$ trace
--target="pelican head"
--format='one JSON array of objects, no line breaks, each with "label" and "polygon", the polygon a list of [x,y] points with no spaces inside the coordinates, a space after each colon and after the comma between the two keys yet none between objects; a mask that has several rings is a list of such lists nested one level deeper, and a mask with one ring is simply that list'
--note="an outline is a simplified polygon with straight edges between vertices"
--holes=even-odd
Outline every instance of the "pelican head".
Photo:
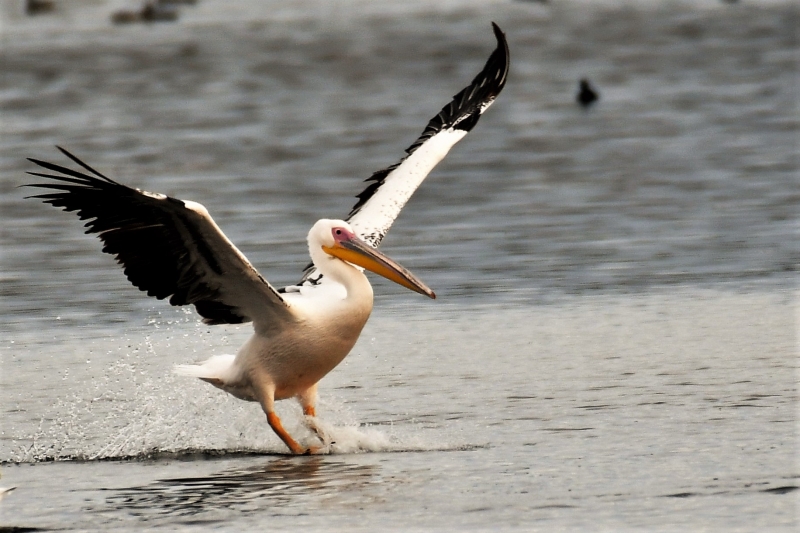
[{"label": "pelican head", "polygon": [[[308,236],[308,243],[311,256],[316,266],[325,274],[326,266],[325,259],[340,260],[346,264],[358,266],[375,273],[418,293],[423,294],[431,298],[436,298],[435,293],[413,274],[393,260],[380,252],[358,237],[351,226],[346,222],[342,220],[321,219],[311,229]],[[321,257],[320,251],[326,254]]]}]

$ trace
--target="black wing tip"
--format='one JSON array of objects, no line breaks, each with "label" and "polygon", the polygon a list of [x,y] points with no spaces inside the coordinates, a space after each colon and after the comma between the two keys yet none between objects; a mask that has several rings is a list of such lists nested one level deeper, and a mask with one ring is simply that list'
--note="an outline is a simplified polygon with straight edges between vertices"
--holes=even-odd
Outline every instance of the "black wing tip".
[{"label": "black wing tip", "polygon": [[[501,91],[505,84],[509,70],[510,62],[510,54],[505,32],[492,20],[492,28],[497,41],[497,47],[488,60],[486,66],[480,75],[486,74],[492,68],[497,68],[499,75],[495,79],[499,78],[495,91],[495,97]],[[499,64],[496,63],[499,58]]]},{"label": "black wing tip", "polygon": [[496,23],[492,22],[493,31],[497,41],[497,46],[491,53],[482,69],[474,78],[469,85],[453,96],[452,101],[443,108],[438,115],[431,120],[418,140],[406,150],[409,154],[435,134],[445,129],[454,127],[469,132],[475,125],[482,114],[497,97],[505,86],[510,66],[510,53],[505,34]]},{"label": "black wing tip", "polygon": [[492,21],[491,23],[493,30],[494,34],[498,40],[498,44],[506,44],[507,46],[505,34],[496,22]]},{"label": "black wing tip", "polygon": [[[63,176],[41,174],[27,171],[27,174],[50,179],[80,184],[86,186],[93,186],[105,182],[106,185],[117,186],[121,185],[97,171],[64,148],[60,146],[56,145],[57,149],[72,161],[91,174],[86,174],[58,164],[27,156],[26,160],[38,166],[63,175]],[[25,186],[38,186],[34,184]]]},{"label": "black wing tip", "polygon": [[71,160],[96,176],[110,183],[116,183],[106,176],[99,172],[77,157],[59,145],[55,145],[60,152]]},{"label": "black wing tip", "polygon": [[505,34],[493,20],[491,24],[497,41],[497,47],[492,52],[481,70],[469,85],[453,96],[451,102],[444,106],[438,114],[431,119],[422,133],[405,151],[407,155],[397,163],[374,173],[364,181],[370,183],[363,191],[356,195],[357,201],[346,219],[351,220],[373,196],[391,172],[401,165],[404,160],[432,137],[445,129],[454,128],[469,132],[477,123],[482,114],[500,93],[505,86],[510,64],[510,54]]},{"label": "black wing tip", "polygon": [[51,164],[43,160],[35,159],[37,158],[27,157],[26,160],[39,166],[47,168],[46,167],[47,165]]}]

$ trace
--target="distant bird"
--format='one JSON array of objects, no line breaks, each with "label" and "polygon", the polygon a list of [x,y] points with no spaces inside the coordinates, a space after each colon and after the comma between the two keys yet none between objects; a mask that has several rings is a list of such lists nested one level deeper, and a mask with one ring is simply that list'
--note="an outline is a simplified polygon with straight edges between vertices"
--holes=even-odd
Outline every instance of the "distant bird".
[{"label": "distant bird", "polygon": [[450,148],[470,131],[505,86],[509,64],[509,52],[504,33],[493,23],[497,45],[480,74],[433,118],[398,163],[373,174],[346,221],[323,219],[315,223],[306,237],[312,262],[298,284],[277,290],[262,277],[219,228],[203,205],[127,187],[103,175],[62,148],[58,149],[86,172],[35,159],[29,161],[58,174],[28,172],[51,181],[26,185],[49,190],[33,197],[77,214],[104,243],[103,251],[114,255],[133,285],[159,299],[169,298],[170,305],[194,305],[206,324],[235,324],[253,321],[254,333],[235,355],[217,355],[198,365],[181,365],[175,369],[180,374],[197,377],[243,400],[259,402],[273,430],[294,454],[319,452],[322,448],[301,446],[283,427],[274,409],[274,401],[295,397],[300,401],[308,424],[326,444],[314,421],[318,381],[340,363],[354,345],[371,312],[374,292],[362,269],[367,269],[415,291],[435,299],[434,292],[406,269],[376,250],[405,203]]},{"label": "distant bird", "polygon": [[117,24],[128,24],[140,22],[148,23],[159,22],[173,22],[178,20],[179,14],[179,5],[194,5],[197,1],[187,0],[152,0],[144,2],[139,11],[121,10],[112,14],[111,19],[112,23]]},{"label": "distant bird", "polygon": [[26,9],[26,14],[30,16],[34,16],[42,14],[49,13],[55,11],[55,4],[54,0],[27,0],[25,5]]},{"label": "distant bird", "polygon": [[579,87],[579,91],[576,96],[576,100],[583,108],[588,108],[599,99],[599,95],[590,83],[588,79],[585,78],[580,80]]}]

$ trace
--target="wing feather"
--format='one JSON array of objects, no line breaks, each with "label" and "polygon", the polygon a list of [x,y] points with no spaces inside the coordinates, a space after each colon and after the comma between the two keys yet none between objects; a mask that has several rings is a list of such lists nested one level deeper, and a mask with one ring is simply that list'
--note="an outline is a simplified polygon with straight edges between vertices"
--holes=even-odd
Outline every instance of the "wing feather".
[{"label": "wing feather", "polygon": [[103,252],[114,255],[132,284],[149,295],[161,299],[169,298],[169,303],[178,306],[192,304],[207,324],[233,324],[254,321],[256,328],[268,329],[293,318],[289,305],[227,238],[201,204],[134,189],[118,183],[99,173],[67,151],[59,147],[64,154],[94,176],[59,165],[35,159],[28,160],[54,173],[27,172],[31,175],[51,180],[43,183],[32,183],[24,186],[44,189],[52,192],[31,196],[69,212],[75,212],[81,220],[86,220],[86,234],[97,234],[103,244]]},{"label": "wing feather", "polygon": [[[446,156],[450,149],[476,125],[480,117],[494,101],[505,85],[509,67],[509,51],[505,35],[496,24],[491,23],[498,45],[488,59],[484,67],[468,86],[455,95],[450,103],[431,119],[420,136],[405,150],[406,154],[399,162],[375,173],[365,180],[368,184],[364,190],[357,195],[358,200],[351,211],[347,220],[361,238],[373,246],[378,247],[402,209],[433,168]],[[316,284],[322,278],[313,265],[308,265],[300,284]],[[283,290],[293,290],[292,286]]]}]

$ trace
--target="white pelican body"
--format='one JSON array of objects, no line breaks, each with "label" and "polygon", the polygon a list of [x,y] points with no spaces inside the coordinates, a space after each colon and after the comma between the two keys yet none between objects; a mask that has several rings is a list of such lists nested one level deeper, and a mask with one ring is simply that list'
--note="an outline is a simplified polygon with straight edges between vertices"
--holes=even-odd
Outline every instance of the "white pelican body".
[{"label": "white pelican body", "polygon": [[400,162],[372,175],[347,220],[320,219],[311,229],[307,239],[312,262],[299,283],[277,290],[265,280],[221,230],[201,204],[127,187],[101,174],[62,148],[58,149],[88,173],[35,159],[29,161],[57,174],[28,172],[51,181],[26,185],[47,189],[48,193],[33,196],[64,210],[77,212],[90,233],[96,233],[104,244],[103,251],[115,255],[133,285],[159,299],[169,298],[170,305],[194,305],[206,324],[253,322],[254,333],[235,356],[215,356],[198,365],[179,365],[175,371],[204,380],[243,400],[259,401],[273,430],[294,453],[314,453],[320,448],[300,446],[283,428],[274,408],[274,401],[297,397],[307,415],[314,418],[317,383],[343,360],[355,344],[371,312],[373,303],[373,290],[362,269],[370,270],[410,289],[435,299],[434,293],[412,274],[376,249],[399,212],[430,171],[474,125],[504,87],[510,58],[504,34],[493,24],[498,45],[479,75],[433,118]]},{"label": "white pelican body", "polygon": [[[342,260],[315,259],[314,265],[321,265],[320,271],[333,282],[304,288],[300,292],[284,294],[292,316],[286,327],[266,332],[255,331],[249,340],[241,347],[236,356],[219,356],[200,366],[188,365],[178,367],[179,373],[206,379],[242,400],[259,401],[258,387],[253,387],[251,375],[267,374],[258,379],[273,388],[272,395],[276,401],[302,395],[308,403],[313,401],[313,389],[318,381],[339,364],[350,351],[357,340],[372,311],[373,301],[372,287],[363,272]],[[323,255],[320,243],[310,241],[316,230],[328,229],[332,221],[344,226],[345,222],[320,220],[309,233],[309,245],[314,251],[311,255]]]},{"label": "white pelican body", "polygon": [[[434,293],[406,271],[356,237],[350,226],[345,221],[324,219],[317,222],[309,233],[308,244],[313,263],[321,274],[329,279],[327,283],[304,287],[298,292],[289,293],[284,296],[290,314],[282,326],[256,327],[254,333],[235,356],[215,356],[201,365],[181,365],[175,369],[178,373],[203,379],[243,400],[260,402],[271,426],[294,453],[308,451],[295,442],[282,427],[274,408],[274,401],[295,397],[299,399],[306,415],[316,416],[315,406],[317,383],[343,360],[355,344],[372,311],[373,291],[368,279],[361,270],[336,255],[342,255],[380,273],[382,265],[387,265],[414,290],[435,298]],[[373,258],[381,262],[375,265]],[[392,279],[392,271],[386,276]]]}]

